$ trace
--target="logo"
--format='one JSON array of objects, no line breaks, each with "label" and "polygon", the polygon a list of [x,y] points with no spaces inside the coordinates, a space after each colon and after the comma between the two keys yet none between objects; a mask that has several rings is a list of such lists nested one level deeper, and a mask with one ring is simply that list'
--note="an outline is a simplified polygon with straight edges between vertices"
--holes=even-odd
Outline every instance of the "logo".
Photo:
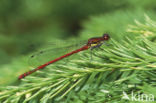
[{"label": "logo", "polygon": [[128,100],[131,101],[146,101],[153,102],[154,100],[154,95],[152,94],[145,94],[138,92],[139,93],[134,93],[132,90],[131,94],[128,95],[127,93],[123,91],[123,94],[122,99]]}]

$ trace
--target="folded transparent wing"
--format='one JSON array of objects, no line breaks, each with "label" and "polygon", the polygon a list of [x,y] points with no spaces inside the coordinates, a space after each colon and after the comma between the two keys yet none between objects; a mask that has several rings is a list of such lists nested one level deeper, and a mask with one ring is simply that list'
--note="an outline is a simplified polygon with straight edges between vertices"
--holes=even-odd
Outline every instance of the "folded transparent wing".
[{"label": "folded transparent wing", "polygon": [[80,48],[88,42],[85,41],[81,41],[81,42],[70,45],[68,45],[64,47],[60,44],[54,47],[53,45],[51,46],[46,47],[40,50],[32,55],[31,56],[29,59],[29,61],[28,61],[30,65],[35,67],[41,65],[45,64],[46,63],[59,57],[71,52],[72,51]]}]

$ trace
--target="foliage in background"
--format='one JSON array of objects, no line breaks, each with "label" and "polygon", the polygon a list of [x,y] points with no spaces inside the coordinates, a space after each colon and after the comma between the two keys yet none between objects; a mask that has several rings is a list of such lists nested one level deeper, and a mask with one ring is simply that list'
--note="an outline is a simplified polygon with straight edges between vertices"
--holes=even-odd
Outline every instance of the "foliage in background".
[{"label": "foliage in background", "polygon": [[[127,30],[131,32],[131,38],[125,35],[124,40],[123,38],[121,43],[112,38],[110,42],[109,40],[110,46],[102,46],[103,50],[95,50],[94,52],[93,61],[90,62],[90,55],[88,50],[84,53],[80,53],[81,58],[80,60],[76,59],[67,61],[65,66],[63,62],[61,63],[48,66],[44,71],[39,71],[35,74],[24,79],[21,82],[18,86],[13,86],[1,87],[0,98],[4,103],[11,102],[15,103],[19,101],[24,103],[28,101],[35,103],[39,102],[44,103],[48,102],[67,103],[87,103],[85,102],[94,103],[101,103],[105,102],[110,103],[118,101],[121,103],[129,102],[129,101],[122,99],[122,92],[124,91],[129,94],[133,91],[136,93],[141,92],[141,93],[152,94],[156,96],[155,92],[156,80],[155,74],[156,62],[156,44],[153,40],[156,36],[155,32],[156,28],[155,21],[152,21],[147,15],[144,23],[137,21],[136,25],[130,26]],[[101,22],[106,19],[101,19],[100,18]],[[150,32],[152,35],[146,34]],[[128,35],[130,33],[124,33]]]},{"label": "foliage in background", "polygon": [[41,0],[13,0],[15,1],[9,0],[1,0],[0,3],[0,57],[6,59],[0,60],[0,65],[9,64],[17,57],[22,55],[26,55],[34,51],[46,42],[52,41],[59,38],[60,39],[66,39],[79,34],[77,33],[81,28],[80,22],[88,18],[89,15],[93,15],[106,13],[117,9],[126,8],[123,6],[127,3],[123,0],[118,3],[113,3],[108,0],[102,0],[96,1],[92,0],[92,2],[89,1],[91,0],[86,0],[85,2],[82,0],[75,1],[69,0],[64,1],[60,0],[45,0],[47,1]]},{"label": "foliage in background", "polygon": [[[38,45],[44,44],[45,41],[51,41],[57,38],[65,39],[70,37],[74,35],[78,35],[79,30],[83,29],[82,28],[81,22],[88,19],[89,15],[90,16],[109,13],[113,12],[117,10],[134,10],[134,11],[140,8],[144,10],[151,10],[155,11],[156,4],[155,0],[148,0],[144,1],[140,0],[117,0],[114,2],[110,0],[84,0],[86,1],[80,0],[75,1],[69,0],[64,1],[60,0],[45,0],[47,1],[41,0],[13,0],[15,1],[9,0],[1,0],[0,3],[0,40],[4,38],[8,39],[0,41],[0,44],[3,44],[3,46],[0,45],[1,50],[0,55],[2,55],[6,58],[10,57],[9,61],[8,59],[1,61],[0,60],[0,64],[9,63],[10,60],[11,62],[12,57],[16,57],[22,55],[28,54],[34,50],[30,45],[35,44],[40,44]],[[37,47],[33,47],[33,48],[37,48],[40,46],[35,46]]]},{"label": "foliage in background", "polygon": [[[0,0],[0,58],[1,56],[0,65],[1,70],[0,75],[0,85],[15,85],[4,88],[2,87],[0,91],[0,101],[5,100],[15,100],[13,103],[18,99],[25,100],[38,101],[45,93],[46,87],[57,81],[53,81],[52,75],[50,69],[55,68],[64,71],[60,68],[66,68],[68,74],[60,74],[59,76],[55,75],[54,77],[65,78],[69,78],[69,84],[71,85],[63,89],[67,90],[76,83],[75,79],[80,79],[79,75],[74,75],[74,79],[70,79],[73,73],[80,74],[86,78],[87,84],[82,84],[82,88],[78,93],[78,89],[81,84],[76,85],[76,88],[72,89],[62,100],[62,102],[75,102],[80,103],[88,101],[94,103],[106,100],[112,102],[122,99],[119,97],[115,97],[121,95],[123,90],[129,92],[131,89],[140,91],[144,93],[155,94],[155,71],[148,71],[147,68],[155,68],[155,42],[155,20],[156,0],[117,0],[116,2],[109,0],[90,0],[84,1],[80,0],[76,1],[68,0],[64,1],[60,0],[21,0]],[[48,67],[47,70],[36,73],[33,77],[29,77],[21,83],[16,82],[17,80],[17,76],[27,70],[32,68],[27,63],[30,54],[48,41],[58,40],[63,40],[73,38],[73,35],[80,35],[80,38],[87,40],[89,37],[100,36],[105,32],[109,33],[114,40],[109,43],[115,46],[105,47],[104,53],[98,50],[96,55],[95,53],[94,61],[90,63],[88,60],[89,58],[89,54],[82,54],[82,61],[72,61],[67,67],[61,66],[57,68],[57,64]],[[127,65],[133,65],[133,61],[128,61],[132,59],[125,59],[126,54],[130,56],[140,58],[137,62],[140,60],[144,60],[147,62],[141,61],[140,62],[145,64],[134,64],[134,68],[129,68],[130,72],[124,72],[117,67],[121,63],[127,61]],[[106,67],[110,68],[115,65],[115,66],[119,70],[112,73],[108,71],[103,71]],[[54,88],[47,93],[52,93],[51,96],[55,92],[58,97],[62,95],[65,91],[57,94]],[[124,58],[119,58],[121,53],[117,52],[116,48],[124,51]],[[131,52],[123,50],[125,48],[118,47],[118,45],[127,48],[125,49],[132,47],[134,51]],[[144,13],[151,17],[154,21],[146,17],[146,21],[144,21]],[[129,38],[128,43],[130,44],[125,44],[125,38]],[[97,86],[97,81],[105,81]],[[49,82],[41,82],[37,80],[46,80]],[[124,43],[124,46],[120,45],[120,41]],[[34,93],[39,96],[33,98]],[[103,64],[103,62],[108,62],[108,64]],[[137,83],[137,88],[133,85]],[[46,101],[46,97],[41,100]],[[8,99],[4,97],[11,96]],[[73,67],[77,67],[72,71]],[[82,72],[78,71],[82,68]],[[84,71],[82,67],[86,67]],[[32,90],[29,88],[34,88],[36,89]],[[108,59],[113,58],[113,61]],[[66,79],[65,81],[61,83],[66,83]],[[138,44],[135,47],[134,44]],[[57,99],[53,100],[57,102]],[[102,78],[103,76],[107,78]],[[34,87],[38,86],[39,88]],[[134,69],[134,71],[130,70]],[[26,88],[27,84],[28,88]]]},{"label": "foliage in background", "polygon": [[134,12],[134,10],[118,11],[111,13],[103,15],[95,16],[91,16],[89,20],[85,21],[83,24],[85,29],[81,31],[80,30],[81,36],[81,38],[86,38],[95,36],[103,33],[107,33],[111,35],[116,40],[120,43],[125,36],[129,36],[131,39],[130,34],[131,36],[131,33],[127,33],[128,24],[132,24],[131,25],[135,24],[134,20],[136,19],[142,22],[144,22],[144,15],[145,13],[151,17],[152,17],[152,19],[156,20],[154,12],[151,12],[140,9],[136,9]]},{"label": "foliage in background", "polygon": [[[81,37],[77,39],[86,40],[91,37],[101,36],[104,33],[109,33],[109,35],[119,42],[121,42],[124,37],[124,36],[129,34],[130,37],[131,33],[126,33],[126,29],[128,26],[128,24],[134,24],[134,19],[136,19],[142,22],[144,22],[144,13],[146,13],[142,10],[136,10],[135,12],[133,11],[129,11],[125,12],[123,11],[119,11],[107,14],[108,15],[92,16],[91,19],[83,23],[83,28],[86,28],[82,31],[81,29],[80,33]],[[20,51],[18,47],[16,45],[17,43],[22,41],[23,41],[23,42],[20,44],[24,45],[24,41],[23,40],[17,41],[19,40],[15,38],[17,37],[11,38],[6,38],[6,37],[2,35],[1,37],[2,37],[0,41],[3,42],[8,42],[8,43],[4,45],[3,43],[1,44],[0,45],[3,46],[1,53],[2,51],[3,53],[1,57],[4,59],[0,61],[3,63],[9,63],[7,64],[3,64],[1,67],[1,73],[4,73],[0,75],[0,81],[4,81],[2,82],[0,82],[1,85],[5,85],[8,84],[14,80],[16,80],[18,75],[22,73],[27,70],[33,68],[28,65],[28,60],[32,54],[31,52],[30,55],[26,55],[23,57],[14,58],[11,62],[11,60],[9,55],[2,50],[7,49],[9,49],[9,54],[14,53],[16,53],[16,51]],[[147,13],[150,17],[154,17],[154,13],[152,12],[147,12]],[[29,50],[33,51],[32,46],[32,47],[29,47]],[[12,44],[11,48],[7,46],[11,44],[10,43]],[[53,46],[58,46],[56,45],[50,45]],[[24,47],[26,48],[27,47],[23,46]],[[59,41],[58,38],[57,40]],[[40,45],[42,44],[37,44]],[[30,40],[29,42],[31,42]],[[5,81],[4,79],[5,77]]]}]

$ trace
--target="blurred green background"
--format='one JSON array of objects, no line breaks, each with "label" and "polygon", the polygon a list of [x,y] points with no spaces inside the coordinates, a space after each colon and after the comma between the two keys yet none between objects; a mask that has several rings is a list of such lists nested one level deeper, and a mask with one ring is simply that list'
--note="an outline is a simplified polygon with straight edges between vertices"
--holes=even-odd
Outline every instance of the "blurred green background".
[{"label": "blurred green background", "polygon": [[1,68],[0,77],[0,84],[7,84],[14,79],[16,79],[16,76],[24,71],[29,69],[25,57],[26,57],[33,52],[42,45],[46,44],[46,42],[50,42],[56,40],[64,40],[72,38],[82,39],[86,39],[90,37],[97,36],[101,36],[105,32],[111,33],[114,38],[120,40],[123,35],[118,34],[123,34],[127,24],[133,24],[134,19],[143,20],[144,12],[154,18],[156,10],[156,0],[143,0],[145,1],[139,0],[0,0],[0,59],[0,70]]}]

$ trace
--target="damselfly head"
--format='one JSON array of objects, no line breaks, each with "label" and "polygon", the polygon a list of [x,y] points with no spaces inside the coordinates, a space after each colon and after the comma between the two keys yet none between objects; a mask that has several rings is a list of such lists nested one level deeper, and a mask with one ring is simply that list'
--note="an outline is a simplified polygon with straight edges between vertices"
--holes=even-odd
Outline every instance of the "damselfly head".
[{"label": "damselfly head", "polygon": [[91,46],[100,44],[106,40],[109,40],[110,36],[107,34],[105,34],[101,37],[97,37],[88,39],[88,41],[87,45]]},{"label": "damselfly head", "polygon": [[109,40],[110,37],[109,34],[104,34],[103,37],[104,40]]}]

